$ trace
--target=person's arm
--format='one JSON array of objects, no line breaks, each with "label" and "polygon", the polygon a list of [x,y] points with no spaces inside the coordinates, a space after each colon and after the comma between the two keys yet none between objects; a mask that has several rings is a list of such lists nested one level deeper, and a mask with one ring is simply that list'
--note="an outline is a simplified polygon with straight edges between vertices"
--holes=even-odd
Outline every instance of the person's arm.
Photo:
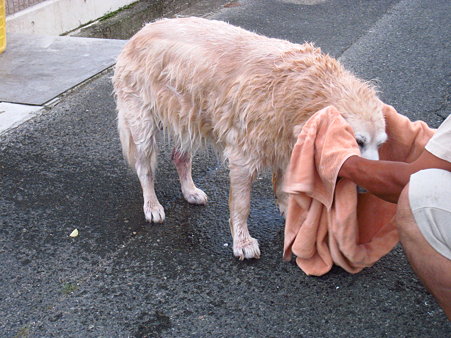
[{"label": "person's arm", "polygon": [[451,163],[437,157],[426,150],[425,149],[416,161],[410,163],[390,161],[382,161],[368,160],[358,156],[352,156],[345,161],[339,172],[339,176],[349,179],[358,185],[363,187],[373,194],[385,200],[393,203],[397,203],[400,194],[402,190],[409,181],[411,175],[420,170],[430,168],[437,168],[451,171]]}]

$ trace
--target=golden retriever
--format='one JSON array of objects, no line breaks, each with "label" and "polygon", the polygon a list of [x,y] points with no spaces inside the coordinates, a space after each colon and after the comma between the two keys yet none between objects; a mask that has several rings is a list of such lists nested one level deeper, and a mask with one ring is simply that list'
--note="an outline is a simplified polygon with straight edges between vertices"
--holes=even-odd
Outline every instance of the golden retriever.
[{"label": "golden retriever", "polygon": [[211,144],[224,156],[230,171],[230,190],[229,194],[230,226],[233,239],[233,254],[241,259],[260,257],[258,241],[250,236],[247,225],[250,205],[251,185],[258,172],[264,167],[272,169],[276,197],[281,213],[286,209],[286,197],[282,191],[281,184],[297,136],[304,122],[314,113],[329,105],[334,105],[353,128],[363,156],[377,160],[377,148],[386,138],[382,106],[373,86],[357,78],[343,67],[339,62],[311,44],[294,44],[283,40],[265,37],[219,21],[195,18],[162,19],[147,25],[130,39],[119,56],[115,68],[113,82],[118,112],[118,127],[124,155],[138,176],[143,190],[145,219],[150,222],[164,222],[165,213],[156,196],[154,189],[158,134],[163,130],[172,136],[175,145],[172,158],[179,175],[183,196],[191,204],[207,204],[207,195],[194,185],[191,174],[191,154],[205,143]]}]

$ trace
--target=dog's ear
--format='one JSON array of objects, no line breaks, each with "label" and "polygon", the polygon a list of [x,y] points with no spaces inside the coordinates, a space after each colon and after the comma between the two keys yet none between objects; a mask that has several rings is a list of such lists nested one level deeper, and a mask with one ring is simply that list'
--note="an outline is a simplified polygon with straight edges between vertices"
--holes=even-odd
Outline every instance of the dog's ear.
[{"label": "dog's ear", "polygon": [[[302,130],[302,129],[307,121],[304,121],[303,123],[295,125],[293,128],[293,136],[296,140],[297,139]],[[341,116],[345,117],[344,114],[343,114],[338,111],[338,109],[333,106],[328,106],[324,108],[315,113],[316,114],[324,110],[330,110],[332,109],[340,113],[341,114]]]}]

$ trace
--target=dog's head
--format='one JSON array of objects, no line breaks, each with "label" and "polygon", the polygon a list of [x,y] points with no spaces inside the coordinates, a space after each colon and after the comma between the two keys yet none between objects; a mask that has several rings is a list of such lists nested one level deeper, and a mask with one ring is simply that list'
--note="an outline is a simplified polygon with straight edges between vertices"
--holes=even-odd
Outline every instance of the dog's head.
[{"label": "dog's head", "polygon": [[373,113],[373,117],[369,120],[363,116],[353,116],[347,119],[348,122],[354,130],[355,138],[361,152],[361,156],[367,159],[374,160],[379,160],[379,154],[378,149],[387,139],[387,135],[385,131],[385,121],[382,112],[380,110]]},{"label": "dog's head", "polygon": [[[378,149],[387,139],[387,135],[385,129],[385,121],[381,106],[379,107],[374,107],[374,110],[370,113],[361,114],[361,110],[348,110],[344,113],[342,113],[343,109],[339,110],[341,114],[347,121],[352,128],[354,132],[356,142],[360,149],[361,156],[367,159],[374,160],[379,160],[379,154]],[[301,131],[305,123],[296,125],[293,130],[293,135],[296,140]]]},{"label": "dog's head", "polygon": [[362,157],[372,160],[379,160],[379,154],[378,149],[387,139],[385,119],[382,109],[383,105],[382,101],[378,99],[374,87],[366,83],[360,83],[360,87],[355,88],[355,92],[351,91],[348,96],[338,102],[337,108],[353,129],[356,141],[360,149]]}]

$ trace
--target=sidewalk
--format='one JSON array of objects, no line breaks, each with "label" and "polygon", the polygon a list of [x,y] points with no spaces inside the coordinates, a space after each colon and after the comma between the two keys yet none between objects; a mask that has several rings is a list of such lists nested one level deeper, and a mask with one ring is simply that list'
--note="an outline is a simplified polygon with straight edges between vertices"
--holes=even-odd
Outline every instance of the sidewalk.
[{"label": "sidewalk", "polygon": [[126,42],[122,40],[110,40],[73,37],[66,37],[14,34],[8,34],[8,46],[4,53],[0,54],[0,112],[0,133],[17,125],[37,113],[41,109],[51,104],[60,95],[113,65],[117,56]]},{"label": "sidewalk", "polygon": [[[116,40],[92,39],[77,37],[68,37],[19,33],[11,33],[10,19],[14,21],[22,17],[38,22],[53,21],[53,25],[58,25],[58,21],[53,19],[51,15],[59,12],[59,2],[53,2],[38,0],[25,2],[8,0],[7,6],[9,14],[13,14],[7,17],[7,48],[0,56],[0,134],[5,131],[16,126],[37,114],[43,109],[53,105],[59,96],[113,65],[117,56],[124,45],[126,41]],[[59,30],[55,27],[55,31]]]}]

